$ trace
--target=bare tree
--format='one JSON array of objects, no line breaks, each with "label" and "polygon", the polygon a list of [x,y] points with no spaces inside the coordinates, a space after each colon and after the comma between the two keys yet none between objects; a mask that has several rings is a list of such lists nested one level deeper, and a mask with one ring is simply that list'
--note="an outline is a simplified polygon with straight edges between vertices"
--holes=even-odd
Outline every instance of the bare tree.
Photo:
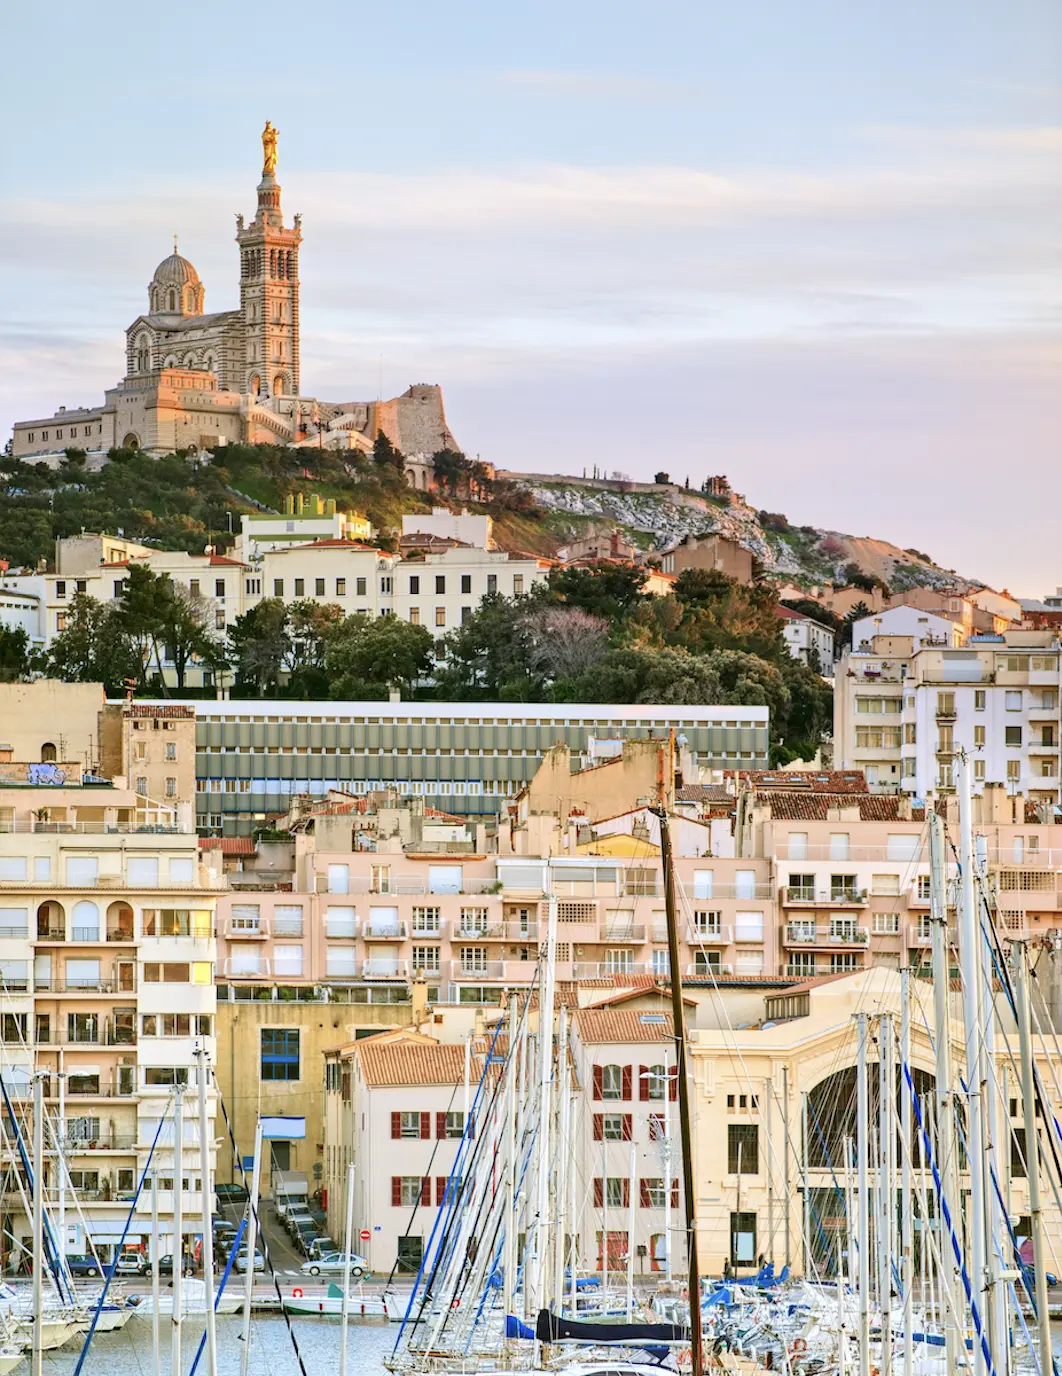
[{"label": "bare tree", "polygon": [[554,678],[574,677],[594,667],[607,650],[608,623],[603,619],[592,615],[579,608],[555,606],[542,608],[530,614],[526,621],[531,634],[531,657],[534,668]]}]

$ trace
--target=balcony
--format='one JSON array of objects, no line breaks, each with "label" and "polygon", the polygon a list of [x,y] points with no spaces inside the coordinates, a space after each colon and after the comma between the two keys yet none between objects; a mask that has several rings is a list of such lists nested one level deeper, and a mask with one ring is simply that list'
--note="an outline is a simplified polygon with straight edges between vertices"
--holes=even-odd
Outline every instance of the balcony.
[{"label": "balcony", "polygon": [[638,975],[650,975],[657,973],[650,962],[631,962],[623,965],[610,962],[575,962],[572,966],[572,979],[623,979]]},{"label": "balcony", "polygon": [[483,924],[461,922],[454,931],[452,940],[487,940],[502,941],[507,939],[505,922],[497,921]]},{"label": "balcony", "polygon": [[255,962],[248,961],[246,957],[232,956],[225,959],[222,963],[222,973],[229,978],[237,978],[258,979],[263,977],[270,978],[272,963],[269,959],[260,958]]},{"label": "balcony", "polygon": [[424,940],[441,939],[446,933],[447,922],[441,919],[428,925],[418,925],[415,918],[411,927],[411,937],[415,940]]},{"label": "balcony", "polygon": [[126,1134],[104,1133],[96,1138],[68,1137],[64,1144],[64,1150],[70,1155],[104,1152],[134,1152],[138,1146],[136,1133]]},{"label": "balcony", "polygon": [[685,966],[684,977],[701,977],[705,978],[715,975],[731,975],[735,972],[733,965],[729,963],[704,963],[697,962]]},{"label": "balcony", "polygon": [[506,961],[489,960],[466,964],[461,961],[451,961],[450,976],[451,980],[461,982],[469,982],[503,980],[505,976]]},{"label": "balcony", "polygon": [[812,923],[796,922],[787,924],[783,930],[783,942],[788,946],[833,948],[866,946],[869,940],[868,928],[845,925],[841,926],[836,925],[822,926]]},{"label": "balcony", "polygon": [[[87,995],[107,995],[120,996],[135,993],[137,986],[131,971],[128,976],[104,977],[97,979],[81,978],[70,980],[59,978],[34,978],[34,991],[39,994],[56,995],[74,995],[83,997]],[[15,987],[9,980],[6,987],[9,992]]]},{"label": "balcony", "polygon": [[326,914],[325,919],[325,936],[329,939],[353,939],[357,933],[357,917],[333,916]]},{"label": "balcony", "polygon": [[931,898],[928,890],[923,891],[919,884],[916,883],[910,887],[907,893],[907,906],[910,908],[927,908],[931,906]]},{"label": "balcony", "polygon": [[132,1046],[137,1044],[137,1032],[135,1027],[108,1023],[98,1027],[56,1029],[56,1035],[45,1040],[38,1038],[40,1044],[68,1047],[92,1046],[99,1047]]},{"label": "balcony", "polygon": [[537,942],[540,937],[540,924],[536,921],[508,920],[504,923],[506,939],[513,942]]},{"label": "balcony", "polygon": [[734,884],[714,883],[709,891],[705,892],[694,886],[691,894],[687,888],[687,895],[692,903],[709,905],[716,900],[766,900],[773,897],[773,886],[768,882]]},{"label": "balcony", "polygon": [[[680,917],[680,939],[691,945],[715,945],[722,946],[729,945],[732,939],[732,927],[724,924],[694,925],[687,921],[684,926]],[[668,929],[666,923],[654,923],[651,932],[651,938],[654,943],[665,943],[668,939]]]},{"label": "balcony", "polygon": [[600,940],[606,943],[643,945],[647,938],[647,929],[645,925],[638,925],[631,923],[606,922],[603,926],[601,931]]},{"label": "balcony", "polygon": [[1050,737],[1030,740],[1027,746],[1027,751],[1030,756],[1057,756],[1059,751],[1059,742],[1052,736]]},{"label": "balcony", "polygon": [[807,906],[862,907],[868,903],[868,891],[847,886],[832,886],[828,889],[817,889],[807,886],[790,886],[782,887],[782,903],[786,906],[809,905]]},{"label": "balcony", "polygon": [[363,924],[361,936],[364,940],[387,941],[393,942],[406,940],[408,936],[408,924],[404,921],[386,921],[374,920],[370,917]]},{"label": "balcony", "polygon": [[268,919],[262,918],[244,918],[229,916],[224,922],[224,937],[229,940],[266,940],[270,936]]},{"label": "balcony", "polygon": [[362,977],[366,979],[391,979],[408,980],[409,976],[410,962],[404,959],[379,958],[369,957],[362,962]]}]

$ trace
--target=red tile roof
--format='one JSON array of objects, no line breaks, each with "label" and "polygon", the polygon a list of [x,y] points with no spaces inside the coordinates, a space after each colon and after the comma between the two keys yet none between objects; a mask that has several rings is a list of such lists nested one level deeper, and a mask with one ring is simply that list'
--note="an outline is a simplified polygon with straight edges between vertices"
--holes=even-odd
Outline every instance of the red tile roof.
[{"label": "red tile roof", "polygon": [[381,554],[385,552],[376,547],[369,546],[357,541],[338,537],[331,537],[325,539],[291,546],[274,552],[279,553],[286,553],[295,550],[304,551],[309,549],[340,548]]},{"label": "red tile roof", "polygon": [[150,719],[195,719],[195,708],[184,706],[154,706],[139,704],[134,702],[123,706],[123,716]]},{"label": "red tile roof", "polygon": [[869,790],[864,773],[858,770],[834,771],[786,771],[782,770],[764,771],[727,771],[727,777],[736,777],[743,783],[761,789],[791,789],[805,792],[828,793],[867,794]]},{"label": "red tile roof", "polygon": [[204,837],[199,839],[199,849],[204,850],[220,850],[223,855],[245,855],[254,854],[256,847],[252,837]]},{"label": "red tile roof", "polygon": [[424,1086],[455,1085],[463,1083],[465,1062],[464,1044],[426,1043],[422,1041],[364,1039],[355,1045],[366,1084],[376,1087]]},{"label": "red tile roof", "polygon": [[[582,1008],[574,1013],[580,1039],[587,1044],[663,1043],[674,1040],[674,1025],[670,1012],[644,1011],[626,1009]],[[647,1015],[652,1021],[646,1021]]]},{"label": "red tile roof", "polygon": [[819,793],[810,795],[757,790],[757,801],[770,805],[772,819],[780,821],[827,821],[830,808],[858,808],[860,821],[894,821],[909,820],[900,815],[901,798],[897,795],[865,795],[846,793],[832,795]]}]

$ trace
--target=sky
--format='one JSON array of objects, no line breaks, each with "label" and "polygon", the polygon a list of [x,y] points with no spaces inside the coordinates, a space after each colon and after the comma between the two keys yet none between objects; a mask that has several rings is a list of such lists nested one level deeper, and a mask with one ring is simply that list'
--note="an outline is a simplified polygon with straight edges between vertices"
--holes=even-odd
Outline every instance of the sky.
[{"label": "sky", "polygon": [[395,395],[412,382],[442,383],[451,427],[464,449],[504,468],[579,473],[590,465],[644,479],[663,469],[682,482],[721,472],[754,504],[807,523],[923,549],[944,566],[1029,597],[1062,585],[1058,506],[1062,497],[1062,8],[1053,0],[801,0],[542,1],[517,7],[478,0],[278,3],[187,0],[180,7],[56,2],[8,7],[0,27],[6,62],[0,168],[0,437],[18,420],[97,400],[124,372],[124,329],[146,306],[146,287],[175,234],[205,283],[207,311],[238,304],[234,213],[253,215],[265,118],[280,128],[278,175],[287,215],[301,211],[302,391],[331,401]]}]

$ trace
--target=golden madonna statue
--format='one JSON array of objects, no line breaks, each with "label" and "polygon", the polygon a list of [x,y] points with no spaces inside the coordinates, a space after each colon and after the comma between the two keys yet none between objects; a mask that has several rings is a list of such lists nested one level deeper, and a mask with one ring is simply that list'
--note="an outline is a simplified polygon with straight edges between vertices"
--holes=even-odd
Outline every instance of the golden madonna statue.
[{"label": "golden madonna statue", "polygon": [[263,176],[275,173],[277,161],[277,146],[278,130],[272,126],[268,119],[261,136],[263,148]]}]

